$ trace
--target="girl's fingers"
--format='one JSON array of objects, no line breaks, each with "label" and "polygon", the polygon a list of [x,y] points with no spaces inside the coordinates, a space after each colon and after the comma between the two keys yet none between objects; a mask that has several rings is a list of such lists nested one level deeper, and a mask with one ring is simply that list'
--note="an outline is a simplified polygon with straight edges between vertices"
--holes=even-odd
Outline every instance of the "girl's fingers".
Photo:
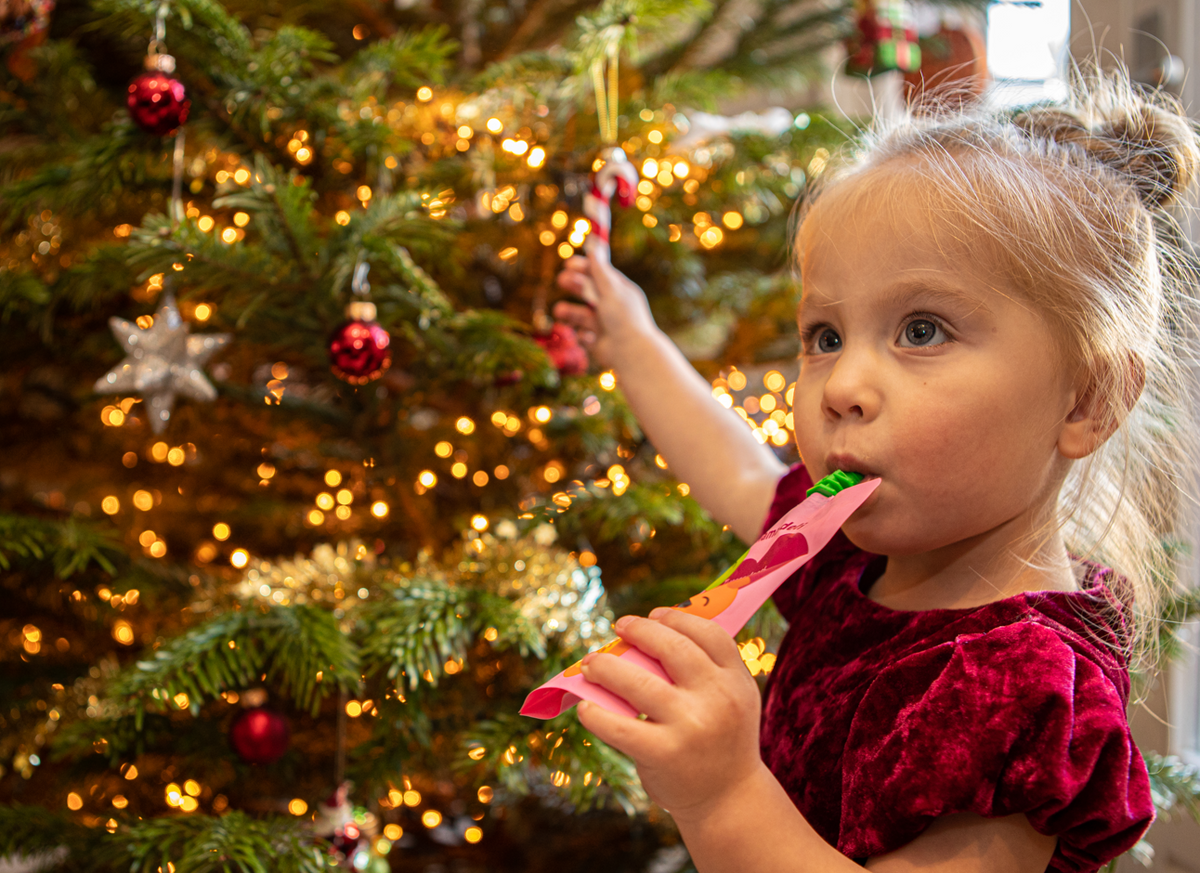
[{"label": "girl's fingers", "polygon": [[714,621],[673,608],[660,607],[650,612],[650,620],[656,621],[688,638],[698,647],[718,666],[723,668],[742,667],[743,662],[736,643],[730,635]]},{"label": "girl's fingers", "polygon": [[565,301],[560,301],[554,305],[552,310],[554,318],[571,326],[582,333],[587,332],[594,335],[600,328],[594,310],[587,306],[572,303]]},{"label": "girl's fingers", "polygon": [[578,707],[578,717],[583,726],[604,742],[636,760],[642,758],[654,742],[657,726],[651,723],[627,716],[611,712],[589,701],[582,701]]},{"label": "girl's fingers", "polygon": [[583,662],[582,673],[587,681],[601,686],[622,698],[638,711],[656,722],[665,721],[674,711],[676,689],[668,682],[633,662],[612,654],[598,654]]},{"label": "girl's fingers", "polygon": [[575,294],[592,306],[596,305],[598,301],[598,295],[596,284],[590,274],[573,269],[563,269],[556,278],[557,285],[564,290]]},{"label": "girl's fingers", "polygon": [[[667,674],[680,687],[692,687],[698,682],[704,682],[714,667],[714,660],[705,649],[687,635],[659,620],[627,616],[618,623],[617,631],[622,638],[649,656],[659,661]],[[705,619],[697,619],[708,624],[713,624]]]}]

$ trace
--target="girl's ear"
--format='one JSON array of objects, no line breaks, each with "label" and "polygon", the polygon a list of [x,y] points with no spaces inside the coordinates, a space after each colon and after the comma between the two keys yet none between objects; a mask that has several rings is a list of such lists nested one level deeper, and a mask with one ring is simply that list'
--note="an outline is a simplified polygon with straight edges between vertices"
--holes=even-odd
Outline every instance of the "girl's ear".
[{"label": "girl's ear", "polygon": [[1090,455],[1112,435],[1140,397],[1145,384],[1146,372],[1144,363],[1139,355],[1131,354],[1126,363],[1125,372],[1114,378],[1107,378],[1106,366],[1100,372],[1083,374],[1075,391],[1075,404],[1065,419],[1057,444],[1059,454],[1076,461]]}]

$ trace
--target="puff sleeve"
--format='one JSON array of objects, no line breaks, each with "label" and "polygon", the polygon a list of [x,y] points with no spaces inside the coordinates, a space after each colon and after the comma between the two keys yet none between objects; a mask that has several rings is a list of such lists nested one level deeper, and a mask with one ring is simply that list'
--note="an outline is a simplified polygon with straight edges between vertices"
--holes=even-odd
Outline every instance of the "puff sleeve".
[{"label": "puff sleeve", "polygon": [[1049,627],[1030,620],[959,638],[900,659],[874,677],[852,720],[844,755],[840,850],[852,857],[871,857],[895,850],[920,835],[937,817],[966,811],[990,818],[1024,812],[1039,833],[1058,836],[1058,846],[1048,870],[1057,873],[1094,871],[1132,846],[1154,819],[1146,768],[1129,732],[1122,693],[1102,667]]}]

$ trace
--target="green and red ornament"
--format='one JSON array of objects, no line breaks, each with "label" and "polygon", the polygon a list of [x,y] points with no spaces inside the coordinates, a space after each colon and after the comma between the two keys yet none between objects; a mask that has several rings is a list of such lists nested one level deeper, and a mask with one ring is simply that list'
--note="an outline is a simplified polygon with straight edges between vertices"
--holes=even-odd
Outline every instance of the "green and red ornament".
[{"label": "green and red ornament", "polygon": [[248,708],[236,718],[230,729],[230,742],[241,760],[249,764],[270,764],[282,757],[287,750],[290,734],[287,722],[283,715],[266,707]]},{"label": "green and red ornament", "polygon": [[357,298],[346,306],[347,321],[336,328],[328,343],[332,371],[338,378],[355,385],[362,385],[379,378],[392,362],[389,333],[375,321],[377,313],[375,304],[366,299],[370,287],[366,280],[369,264],[361,261],[356,267],[352,288]]},{"label": "green and red ornament", "polygon": [[128,86],[127,107],[133,121],[146,132],[158,136],[165,136],[173,133],[187,120],[190,104],[183,84],[171,75],[175,69],[175,59],[171,55],[158,51],[158,43],[154,41],[144,63],[146,72],[134,78]]},{"label": "green and red ornament", "polygon": [[848,56],[846,69],[848,73],[869,76],[895,70],[909,72],[917,70],[921,65],[921,54],[913,13],[906,0],[856,0],[856,30],[845,40]]}]

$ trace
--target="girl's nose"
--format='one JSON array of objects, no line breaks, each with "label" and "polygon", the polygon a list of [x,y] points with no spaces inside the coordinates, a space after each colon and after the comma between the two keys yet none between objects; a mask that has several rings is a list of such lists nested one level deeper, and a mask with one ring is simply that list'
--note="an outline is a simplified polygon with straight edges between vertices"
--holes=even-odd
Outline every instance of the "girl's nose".
[{"label": "girl's nose", "polygon": [[845,349],[839,353],[825,383],[822,399],[822,410],[829,420],[838,420],[846,417],[870,420],[878,414],[881,398],[878,381],[879,373],[878,361],[866,349],[853,351]]}]

